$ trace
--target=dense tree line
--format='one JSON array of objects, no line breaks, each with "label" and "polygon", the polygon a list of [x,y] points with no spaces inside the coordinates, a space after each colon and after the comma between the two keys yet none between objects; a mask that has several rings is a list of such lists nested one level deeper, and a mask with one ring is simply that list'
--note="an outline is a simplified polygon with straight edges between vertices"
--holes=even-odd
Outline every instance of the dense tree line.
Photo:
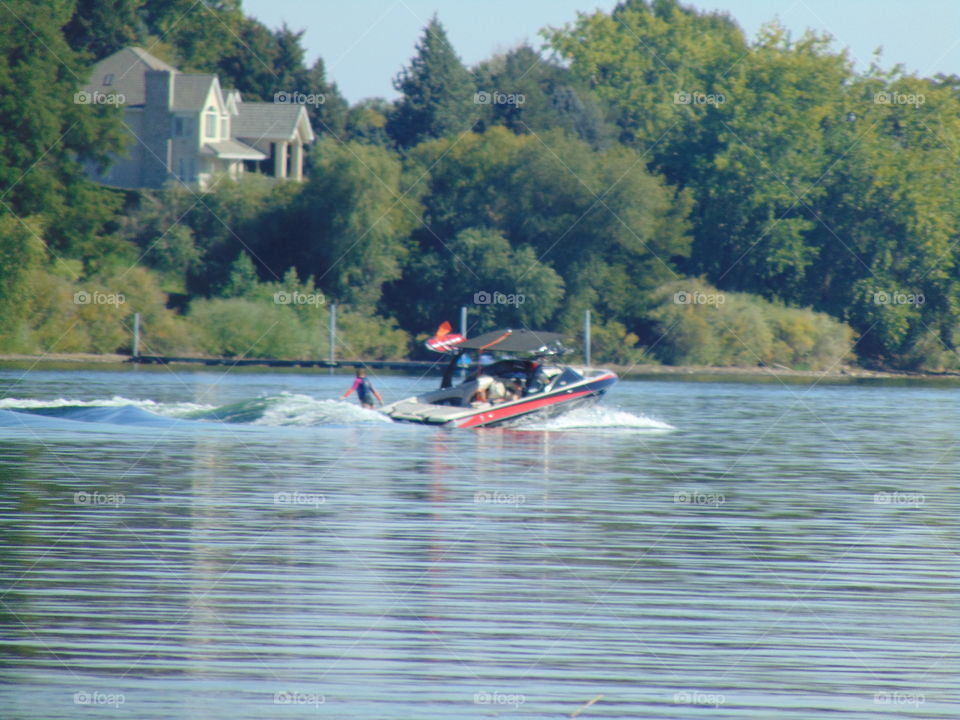
[{"label": "dense tree line", "polygon": [[[238,0],[62,0],[43,12],[26,0],[11,0],[0,14],[0,125],[0,342],[5,349],[113,350],[122,345],[130,312],[148,313],[154,350],[295,356],[324,353],[322,328],[330,300],[343,307],[344,340],[356,354],[403,355],[417,347],[413,340],[467,303],[477,332],[503,324],[560,328],[574,335],[585,309],[594,311],[596,356],[609,360],[831,367],[854,351],[867,364],[938,369],[958,366],[958,197],[948,190],[959,170],[951,147],[960,129],[957,78],[920,78],[874,66],[857,74],[847,56],[813,33],[795,38],[773,23],[751,41],[729,16],[688,9],[675,0],[625,0],[611,12],[581,15],[567,27],[544,30],[546,49],[523,46],[465,68],[437,17],[426,26],[409,64],[396,75],[397,102],[374,99],[348,106],[318,60],[308,68],[298,30],[271,30],[243,14]],[[308,182],[224,181],[202,196],[180,186],[157,192],[120,193],[85,180],[82,163],[103,162],[123,144],[119,111],[75,104],[71,97],[94,61],[132,43],[184,69],[215,73],[246,96],[269,101],[279,90],[323,93],[327,102],[309,107],[319,139],[309,153]],[[123,287],[130,298],[123,310],[106,319],[96,308],[68,306],[72,293]],[[290,292],[324,299],[303,306],[275,301]]]}]

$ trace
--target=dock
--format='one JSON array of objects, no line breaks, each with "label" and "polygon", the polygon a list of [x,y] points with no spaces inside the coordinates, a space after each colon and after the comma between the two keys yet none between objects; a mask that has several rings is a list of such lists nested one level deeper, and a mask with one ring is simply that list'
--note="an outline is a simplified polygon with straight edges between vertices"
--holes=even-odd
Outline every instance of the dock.
[{"label": "dock", "polygon": [[129,358],[129,362],[148,365],[188,364],[210,366],[241,367],[251,367],[255,366],[289,368],[316,368],[345,369],[366,368],[378,370],[417,371],[442,371],[447,364],[445,358],[434,361],[400,360],[284,360],[264,358],[230,358],[220,357],[204,358],[146,355],[136,355]]}]

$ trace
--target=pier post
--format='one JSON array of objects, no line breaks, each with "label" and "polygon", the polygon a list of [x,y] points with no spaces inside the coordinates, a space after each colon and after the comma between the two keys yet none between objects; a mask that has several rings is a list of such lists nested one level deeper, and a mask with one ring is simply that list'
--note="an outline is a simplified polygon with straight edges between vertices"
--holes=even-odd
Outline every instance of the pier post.
[{"label": "pier post", "polygon": [[337,311],[337,306],[335,303],[330,305],[329,320],[329,361],[333,364],[336,360],[335,346],[336,340],[336,331],[337,321],[336,317]]},{"label": "pier post", "polygon": [[136,358],[139,357],[140,331],[140,313],[136,312],[134,315],[134,323],[132,345],[132,357]]}]

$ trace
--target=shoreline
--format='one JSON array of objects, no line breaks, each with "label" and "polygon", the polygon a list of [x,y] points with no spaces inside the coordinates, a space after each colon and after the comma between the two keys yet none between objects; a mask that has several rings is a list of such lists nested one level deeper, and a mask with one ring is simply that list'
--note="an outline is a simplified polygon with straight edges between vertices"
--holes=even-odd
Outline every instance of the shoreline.
[{"label": "shoreline", "polygon": [[782,366],[703,366],[691,365],[677,366],[644,364],[631,366],[613,365],[604,365],[614,371],[625,376],[637,375],[660,376],[720,376],[737,377],[800,378],[863,379],[867,378],[884,379],[911,379],[915,380],[934,379],[960,379],[960,372],[950,371],[937,372],[927,371],[872,370],[855,366],[844,366],[830,370],[806,370],[794,369]]},{"label": "shoreline", "polygon": [[[783,366],[704,366],[692,365],[676,366],[653,364],[630,365],[600,364],[624,377],[637,376],[706,376],[783,378],[880,379],[960,379],[960,372],[954,371],[933,372],[929,371],[907,371],[873,370],[847,365],[830,371],[793,369]],[[130,355],[83,353],[53,353],[37,355],[9,353],[0,355],[0,363],[18,363],[31,362],[38,367],[51,364],[78,364],[135,366],[130,362]]]}]

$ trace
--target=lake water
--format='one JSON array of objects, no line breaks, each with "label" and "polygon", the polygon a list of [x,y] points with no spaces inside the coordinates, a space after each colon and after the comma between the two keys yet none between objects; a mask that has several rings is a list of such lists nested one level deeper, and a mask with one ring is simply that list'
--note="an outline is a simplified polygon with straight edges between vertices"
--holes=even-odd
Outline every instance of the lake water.
[{"label": "lake water", "polygon": [[[347,375],[155,369],[29,371],[11,365],[0,371],[0,716],[6,719],[353,718],[362,719],[589,718],[960,718],[960,427],[956,386],[881,382],[850,384],[636,380],[619,382],[600,406],[525,429],[448,430],[396,424],[335,398],[351,384]],[[436,378],[374,377],[387,402],[435,385]]]}]

